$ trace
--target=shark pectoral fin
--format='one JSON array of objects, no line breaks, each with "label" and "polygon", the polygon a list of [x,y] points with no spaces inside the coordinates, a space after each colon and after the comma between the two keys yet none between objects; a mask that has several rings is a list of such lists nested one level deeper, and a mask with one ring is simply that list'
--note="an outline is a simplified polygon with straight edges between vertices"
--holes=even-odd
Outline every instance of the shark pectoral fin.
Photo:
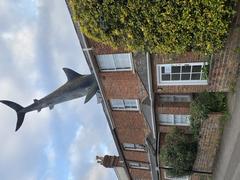
[{"label": "shark pectoral fin", "polygon": [[36,99],[32,100],[35,102],[33,103],[38,103],[38,100]]},{"label": "shark pectoral fin", "polygon": [[94,86],[94,87],[90,89],[85,99],[84,103],[86,103],[95,95],[98,88],[96,87],[98,86]]},{"label": "shark pectoral fin", "polygon": [[54,105],[52,104],[51,105],[50,103],[49,108],[51,111],[54,107]]},{"label": "shark pectoral fin", "polygon": [[68,68],[63,68],[64,71],[67,77],[68,81],[69,81],[76,78],[83,76],[83,75],[80,74]]}]

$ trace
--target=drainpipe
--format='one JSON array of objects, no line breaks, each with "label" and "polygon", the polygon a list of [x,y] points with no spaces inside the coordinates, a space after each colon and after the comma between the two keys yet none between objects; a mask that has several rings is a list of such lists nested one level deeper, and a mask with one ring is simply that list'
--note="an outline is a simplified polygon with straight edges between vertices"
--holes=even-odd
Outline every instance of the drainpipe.
[{"label": "drainpipe", "polygon": [[156,160],[157,168],[156,166],[158,173],[159,177],[157,178],[161,179],[159,159],[159,153],[158,155],[159,149],[159,139],[160,137],[158,132],[157,136],[158,137],[156,137],[157,129],[155,121],[155,117],[154,104],[154,95],[152,85],[152,76],[151,63],[150,56],[149,52],[146,52],[147,68],[148,79],[148,83],[149,97],[151,105],[151,118],[153,130],[153,135],[154,139],[156,139]]}]

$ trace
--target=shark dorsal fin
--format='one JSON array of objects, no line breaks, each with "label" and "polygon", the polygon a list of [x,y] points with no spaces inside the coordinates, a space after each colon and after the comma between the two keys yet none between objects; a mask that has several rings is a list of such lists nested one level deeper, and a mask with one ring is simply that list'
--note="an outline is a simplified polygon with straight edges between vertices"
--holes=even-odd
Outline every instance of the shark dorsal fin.
[{"label": "shark dorsal fin", "polygon": [[67,77],[68,81],[72,80],[79,77],[84,76],[68,68],[63,68],[63,70],[65,73]]}]

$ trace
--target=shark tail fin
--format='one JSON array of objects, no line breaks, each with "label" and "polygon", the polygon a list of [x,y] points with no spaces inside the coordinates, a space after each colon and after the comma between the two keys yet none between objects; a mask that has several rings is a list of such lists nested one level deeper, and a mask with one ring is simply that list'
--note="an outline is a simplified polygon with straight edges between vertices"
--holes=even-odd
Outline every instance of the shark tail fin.
[{"label": "shark tail fin", "polygon": [[24,108],[25,107],[23,107],[20,105],[14,102],[5,100],[0,100],[0,102],[10,107],[16,111],[17,115],[17,122],[15,131],[16,131],[20,128],[23,123],[25,115],[25,112],[20,112],[20,110]]}]

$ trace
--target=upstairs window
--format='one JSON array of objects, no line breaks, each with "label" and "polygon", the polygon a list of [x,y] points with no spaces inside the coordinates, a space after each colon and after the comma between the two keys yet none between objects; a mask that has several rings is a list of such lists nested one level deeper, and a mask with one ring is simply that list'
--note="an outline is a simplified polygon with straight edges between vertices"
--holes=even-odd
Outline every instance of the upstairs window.
[{"label": "upstairs window", "polygon": [[142,169],[149,170],[150,168],[149,164],[147,163],[133,161],[129,161],[128,164],[130,168],[138,169]]},{"label": "upstairs window", "polygon": [[190,115],[176,114],[159,114],[159,116],[160,124],[167,125],[176,125],[189,126],[190,124]]},{"label": "upstairs window", "polygon": [[207,64],[202,62],[203,63],[196,63],[168,64],[161,64],[157,65],[157,81],[158,85],[162,86],[167,85],[207,85],[207,81],[205,72],[203,72],[203,67]]},{"label": "upstairs window", "polygon": [[189,95],[160,95],[160,102],[191,102],[191,96]]},{"label": "upstairs window", "polygon": [[167,172],[170,172],[166,170],[165,172],[164,170],[164,179],[167,180],[189,180],[189,177],[187,176],[179,177],[175,177],[171,175]]},{"label": "upstairs window", "polygon": [[123,143],[124,150],[139,151],[145,151],[145,146],[141,144],[137,144],[127,143]]},{"label": "upstairs window", "polygon": [[131,54],[129,53],[123,53],[119,54],[113,54],[97,55],[97,61],[100,71],[131,71],[132,69],[132,61]]},{"label": "upstairs window", "polygon": [[110,100],[111,108],[114,110],[125,110],[138,111],[139,109],[139,105],[138,100],[134,99],[112,99]]}]

